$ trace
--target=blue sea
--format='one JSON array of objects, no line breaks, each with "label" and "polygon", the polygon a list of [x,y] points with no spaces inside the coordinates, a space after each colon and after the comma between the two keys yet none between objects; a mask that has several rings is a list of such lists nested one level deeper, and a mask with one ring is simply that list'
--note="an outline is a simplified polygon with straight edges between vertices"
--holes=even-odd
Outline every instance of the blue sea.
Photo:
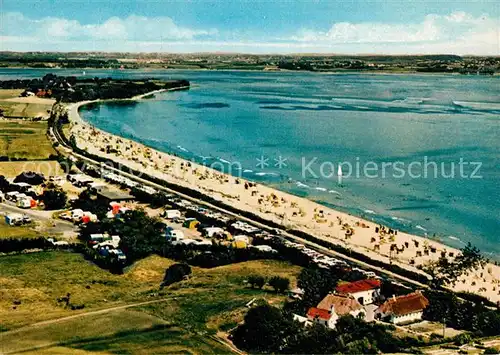
[{"label": "blue sea", "polygon": [[[400,74],[325,74],[298,72],[184,71],[134,71],[86,70],[85,76],[137,78],[188,79],[192,85],[191,90],[157,94],[154,98],[130,104],[102,104],[80,111],[85,120],[106,131],[140,141],[154,148],[189,159],[314,200],[328,206],[409,232],[435,239],[458,248],[470,241],[492,258],[500,259],[500,77]],[[38,77],[49,71],[22,69],[1,69],[0,80],[15,77]],[[81,71],[57,70],[55,74],[83,76]],[[341,178],[337,167],[342,162]]]}]

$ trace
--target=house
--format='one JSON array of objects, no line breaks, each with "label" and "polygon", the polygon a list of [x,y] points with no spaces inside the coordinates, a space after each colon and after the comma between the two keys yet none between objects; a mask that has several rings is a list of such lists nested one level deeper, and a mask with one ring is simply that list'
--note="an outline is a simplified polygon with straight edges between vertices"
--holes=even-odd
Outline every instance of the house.
[{"label": "house", "polygon": [[351,315],[355,317],[361,316],[365,317],[366,313],[363,307],[354,297],[346,295],[328,294],[316,307],[312,307],[308,310],[307,317],[309,321],[313,322],[313,321],[323,325],[331,329],[335,329],[336,324],[339,318],[346,315]]},{"label": "house", "polygon": [[336,313],[340,317],[346,315],[351,315],[355,317],[359,316],[360,314],[364,317],[366,313],[362,305],[352,296],[332,294],[329,294],[323,298],[323,299],[317,306],[317,308],[328,310],[332,313]]},{"label": "house", "polygon": [[367,305],[372,303],[377,300],[380,296],[380,288],[381,284],[380,280],[374,279],[366,279],[342,284],[336,287],[335,291],[339,294],[347,295],[351,296],[357,300],[361,305]]},{"label": "house", "polygon": [[307,319],[311,322],[315,322],[331,329],[335,329],[335,325],[338,318],[337,314],[332,314],[329,310],[321,309],[316,307],[312,307],[308,310],[307,315]]},{"label": "house", "polygon": [[394,324],[410,323],[420,321],[422,318],[423,311],[429,304],[428,299],[419,291],[401,296],[394,296],[381,305],[375,312],[377,318],[387,321]]},{"label": "house", "polygon": [[108,203],[113,202],[131,201],[135,199],[135,197],[125,192],[115,189],[103,188],[101,188],[97,190],[96,194],[98,198],[108,202]]},{"label": "house", "polygon": [[296,314],[293,314],[293,320],[298,322],[304,326],[304,327],[312,325],[312,322],[306,317],[301,316]]}]

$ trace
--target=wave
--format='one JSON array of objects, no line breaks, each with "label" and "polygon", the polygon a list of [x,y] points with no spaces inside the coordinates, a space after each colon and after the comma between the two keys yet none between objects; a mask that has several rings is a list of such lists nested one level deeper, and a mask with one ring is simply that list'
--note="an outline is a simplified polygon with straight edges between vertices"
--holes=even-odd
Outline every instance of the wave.
[{"label": "wave", "polygon": [[322,191],[326,192],[328,190],[326,188],[320,187],[316,187],[315,190]]},{"label": "wave", "polygon": [[217,158],[219,161],[227,164],[231,164],[231,162],[222,158]]},{"label": "wave", "polygon": [[252,173],[253,171],[254,170],[246,169],[242,171],[244,172],[242,173]]},{"label": "wave", "polygon": [[335,190],[329,190],[328,193],[335,194],[341,196],[341,193]]},{"label": "wave", "polygon": [[376,212],[372,210],[367,209],[367,210],[362,211],[369,214],[376,214]]},{"label": "wave", "polygon": [[182,151],[187,152],[189,152],[189,150],[179,145],[177,145],[177,148]]},{"label": "wave", "polygon": [[423,231],[427,231],[428,230],[420,225],[417,225],[414,227]]},{"label": "wave", "polygon": [[391,219],[397,221],[409,223],[411,223],[411,220],[405,219],[400,217],[392,216],[391,215]]},{"label": "wave", "polygon": [[279,174],[278,173],[270,172],[269,173],[263,172],[257,172],[259,173],[255,173],[255,175],[260,176],[279,176]]},{"label": "wave", "polygon": [[305,188],[310,188],[310,186],[300,182],[301,181],[297,181],[296,184],[298,187]]}]

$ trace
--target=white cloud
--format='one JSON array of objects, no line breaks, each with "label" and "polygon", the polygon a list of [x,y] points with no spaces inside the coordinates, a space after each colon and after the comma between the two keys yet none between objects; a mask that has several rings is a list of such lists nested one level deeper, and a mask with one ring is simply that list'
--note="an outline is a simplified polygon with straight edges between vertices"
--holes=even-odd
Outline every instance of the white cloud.
[{"label": "white cloud", "polygon": [[132,15],[126,18],[112,17],[101,23],[83,24],[76,20],[50,17],[35,19],[28,18],[19,13],[11,13],[0,14],[0,50],[39,51],[120,51],[181,52],[222,51],[261,53],[290,53],[309,52],[366,54],[370,53],[383,54],[415,54],[434,53],[496,55],[500,55],[500,19],[485,15],[476,17],[464,12],[454,12],[447,15],[428,14],[419,22],[407,24],[364,22],[360,23],[342,22],[335,23],[327,30],[302,29],[289,36],[260,38],[245,29],[235,29],[230,32],[219,33],[216,29],[183,27],[175,23],[170,17],[145,17]]},{"label": "white cloud", "polygon": [[92,40],[106,40],[110,39],[151,41],[160,40],[188,40],[203,36],[214,35],[218,32],[214,29],[199,30],[178,26],[170,17],[150,17],[130,16],[126,18],[111,17],[103,23],[89,24],[82,24],[78,21],[59,18],[47,17],[40,19],[32,19],[25,17],[20,13],[2,13],[0,24],[0,36],[23,36],[55,41],[64,39],[77,41]]},{"label": "white cloud", "polygon": [[451,51],[458,54],[500,54],[500,19],[491,18],[486,15],[475,17],[464,12],[454,12],[449,15],[441,15],[429,14],[419,23],[407,24],[367,23],[358,23],[342,22],[336,23],[327,31],[316,31],[308,29],[301,29],[289,39],[296,42],[306,42],[313,46],[318,44],[330,45],[334,48],[339,45],[349,45],[358,44],[358,48],[370,49],[368,45],[372,45],[372,52],[380,52],[380,48],[387,48],[387,44],[391,44],[392,52],[399,49],[400,53],[422,51],[422,53]]}]

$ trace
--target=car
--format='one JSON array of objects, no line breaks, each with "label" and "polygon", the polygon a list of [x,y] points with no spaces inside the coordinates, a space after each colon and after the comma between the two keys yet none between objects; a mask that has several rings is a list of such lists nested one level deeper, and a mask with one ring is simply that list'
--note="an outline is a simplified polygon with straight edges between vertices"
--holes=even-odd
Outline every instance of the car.
[{"label": "car", "polygon": [[23,217],[22,222],[26,224],[31,223],[32,221],[32,220],[28,215],[24,214]]}]

